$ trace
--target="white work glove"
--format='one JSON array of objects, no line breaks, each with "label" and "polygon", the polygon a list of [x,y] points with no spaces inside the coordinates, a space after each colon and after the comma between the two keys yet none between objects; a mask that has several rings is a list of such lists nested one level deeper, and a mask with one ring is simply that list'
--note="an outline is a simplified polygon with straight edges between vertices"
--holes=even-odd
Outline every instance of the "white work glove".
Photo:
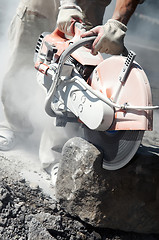
[{"label": "white work glove", "polygon": [[113,19],[109,19],[106,24],[102,26],[98,26],[90,30],[81,35],[81,37],[86,37],[90,36],[97,35],[97,36],[92,45],[92,54],[96,55],[98,52],[105,53],[113,55],[119,55],[123,52],[124,48],[124,39],[127,28],[124,24],[118,21]]},{"label": "white work glove", "polygon": [[59,30],[67,35],[72,36],[74,35],[74,30],[73,26],[74,22],[82,22],[83,20],[83,14],[81,9],[77,4],[76,6],[76,1],[72,0],[73,1],[67,0],[63,0],[62,2],[61,0],[61,5],[57,20],[57,26]]}]

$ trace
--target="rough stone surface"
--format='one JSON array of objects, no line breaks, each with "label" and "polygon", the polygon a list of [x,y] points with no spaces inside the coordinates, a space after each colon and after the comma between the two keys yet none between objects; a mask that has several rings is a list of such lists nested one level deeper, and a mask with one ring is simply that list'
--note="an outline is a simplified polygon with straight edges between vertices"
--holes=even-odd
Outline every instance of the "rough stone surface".
[{"label": "rough stone surface", "polygon": [[71,215],[76,216],[92,225],[96,227],[102,227],[144,233],[159,233],[159,155],[151,153],[155,149],[142,146],[132,161],[125,167],[116,171],[108,171],[101,168],[102,160],[101,153],[91,144],[80,138],[71,138],[65,145],[63,149],[63,158],[61,161],[57,180],[56,191],[56,196],[62,205]]},{"label": "rough stone surface", "polygon": [[96,228],[87,223],[82,221],[77,217],[71,216],[68,212],[63,209],[61,204],[56,200],[43,193],[41,188],[30,188],[30,183],[23,178],[15,179],[13,175],[10,174],[10,169],[8,173],[8,168],[2,169],[0,167],[0,240],[55,240],[53,239],[62,240],[131,240],[159,240],[159,235],[155,234],[142,234],[130,232],[126,232],[104,228]]}]

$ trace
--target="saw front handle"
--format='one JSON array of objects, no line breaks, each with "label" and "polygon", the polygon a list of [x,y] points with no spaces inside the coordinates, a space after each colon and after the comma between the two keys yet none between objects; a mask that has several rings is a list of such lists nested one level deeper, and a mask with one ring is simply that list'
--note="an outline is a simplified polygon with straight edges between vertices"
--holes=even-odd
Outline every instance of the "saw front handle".
[{"label": "saw front handle", "polygon": [[84,38],[74,43],[71,43],[70,45],[61,55],[58,62],[58,66],[56,72],[56,73],[52,82],[52,84],[47,94],[45,102],[45,110],[48,115],[53,116],[54,114],[51,108],[51,104],[52,98],[54,95],[56,91],[56,87],[59,86],[59,85],[61,81],[61,74],[63,67],[64,64],[67,59],[74,51],[83,46],[93,42],[95,38],[95,36],[92,37]]}]

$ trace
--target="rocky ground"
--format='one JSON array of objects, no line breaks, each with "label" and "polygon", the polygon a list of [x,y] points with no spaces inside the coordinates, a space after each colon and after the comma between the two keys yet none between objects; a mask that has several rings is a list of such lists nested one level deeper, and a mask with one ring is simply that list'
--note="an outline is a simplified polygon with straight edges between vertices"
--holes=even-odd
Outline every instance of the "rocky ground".
[{"label": "rocky ground", "polygon": [[113,240],[130,240],[128,239],[137,240],[155,240],[159,239],[158,235],[145,235],[132,233],[128,233],[106,229],[96,229],[87,224],[82,222],[78,219],[73,218],[62,209],[60,208],[60,204],[53,199],[47,196],[38,188],[31,188],[28,184],[24,179],[15,180],[10,178],[5,171],[1,172],[0,191],[0,239],[3,240],[25,240],[30,239],[35,240],[50,239],[57,239],[62,240],[71,239],[69,240],[85,239],[96,240],[94,239]]},{"label": "rocky ground", "polygon": [[44,239],[75,240],[79,239],[84,240],[86,239],[91,240],[99,239],[106,240],[155,240],[159,239],[159,235],[152,234],[148,235],[135,233],[128,233],[115,230],[94,228],[86,223],[80,221],[80,219],[72,217],[61,208],[59,203],[55,200],[53,187],[51,185],[49,176],[39,168],[38,160],[36,160],[36,152],[32,153],[28,153],[26,149],[19,147],[7,153],[1,152],[0,157],[1,166],[0,173],[0,240],[40,240]]}]

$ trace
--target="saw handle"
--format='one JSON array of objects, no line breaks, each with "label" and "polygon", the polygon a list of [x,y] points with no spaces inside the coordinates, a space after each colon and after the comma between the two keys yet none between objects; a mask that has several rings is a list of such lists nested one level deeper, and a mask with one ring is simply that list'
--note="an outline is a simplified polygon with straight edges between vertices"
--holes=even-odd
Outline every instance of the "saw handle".
[{"label": "saw handle", "polygon": [[77,22],[77,21],[73,19],[70,27],[71,28],[71,32],[74,34],[72,36],[65,34],[64,35],[66,39],[73,39],[71,38],[76,39],[80,39],[81,34],[85,32],[86,30],[85,26],[83,22]]},{"label": "saw handle", "polygon": [[56,68],[56,73],[54,77],[54,81],[53,81],[51,86],[47,94],[45,102],[45,110],[48,115],[53,116],[54,114],[51,108],[51,104],[52,96],[54,96],[56,89],[56,87],[60,84],[61,80],[61,78],[60,78],[63,66],[63,65],[66,60],[74,51],[80,47],[87,45],[89,43],[94,41],[95,37],[96,36],[91,36],[93,37],[89,37],[81,39],[78,41],[70,45],[61,55],[59,59],[58,66],[57,70]]},{"label": "saw handle", "polygon": [[[80,37],[81,35],[81,34],[87,31],[86,28],[85,24],[81,21],[78,21],[72,18],[72,22],[70,27],[72,30],[70,31],[74,32],[74,34],[73,38],[82,38]],[[122,51],[122,56],[127,57],[129,53],[128,49],[124,46],[123,53]],[[88,43],[90,44],[85,44],[85,48],[86,47],[90,49],[91,48],[91,44],[94,42],[92,41],[90,42]],[[68,36],[65,34],[66,39],[70,38],[72,36]],[[94,41],[96,37],[96,36],[95,34],[94,37]]]},{"label": "saw handle", "polygon": [[[84,23],[81,20],[80,22],[72,18],[72,22],[70,27],[72,30],[73,33],[74,31],[74,36],[69,36],[65,34],[63,35],[65,39],[71,39],[71,38],[79,40],[80,39],[82,38],[80,37],[82,33],[84,33],[86,31],[86,27]],[[127,57],[129,53],[128,49],[124,46],[123,53],[122,51],[122,56]],[[85,48],[86,47],[89,49],[91,49],[91,43],[92,45],[93,41],[88,42],[90,43],[85,44]],[[61,33],[64,34],[58,29],[57,33],[58,35],[60,31],[60,35],[59,35],[61,38]],[[95,35],[91,37],[94,37],[94,41],[96,37],[96,35]]]}]

